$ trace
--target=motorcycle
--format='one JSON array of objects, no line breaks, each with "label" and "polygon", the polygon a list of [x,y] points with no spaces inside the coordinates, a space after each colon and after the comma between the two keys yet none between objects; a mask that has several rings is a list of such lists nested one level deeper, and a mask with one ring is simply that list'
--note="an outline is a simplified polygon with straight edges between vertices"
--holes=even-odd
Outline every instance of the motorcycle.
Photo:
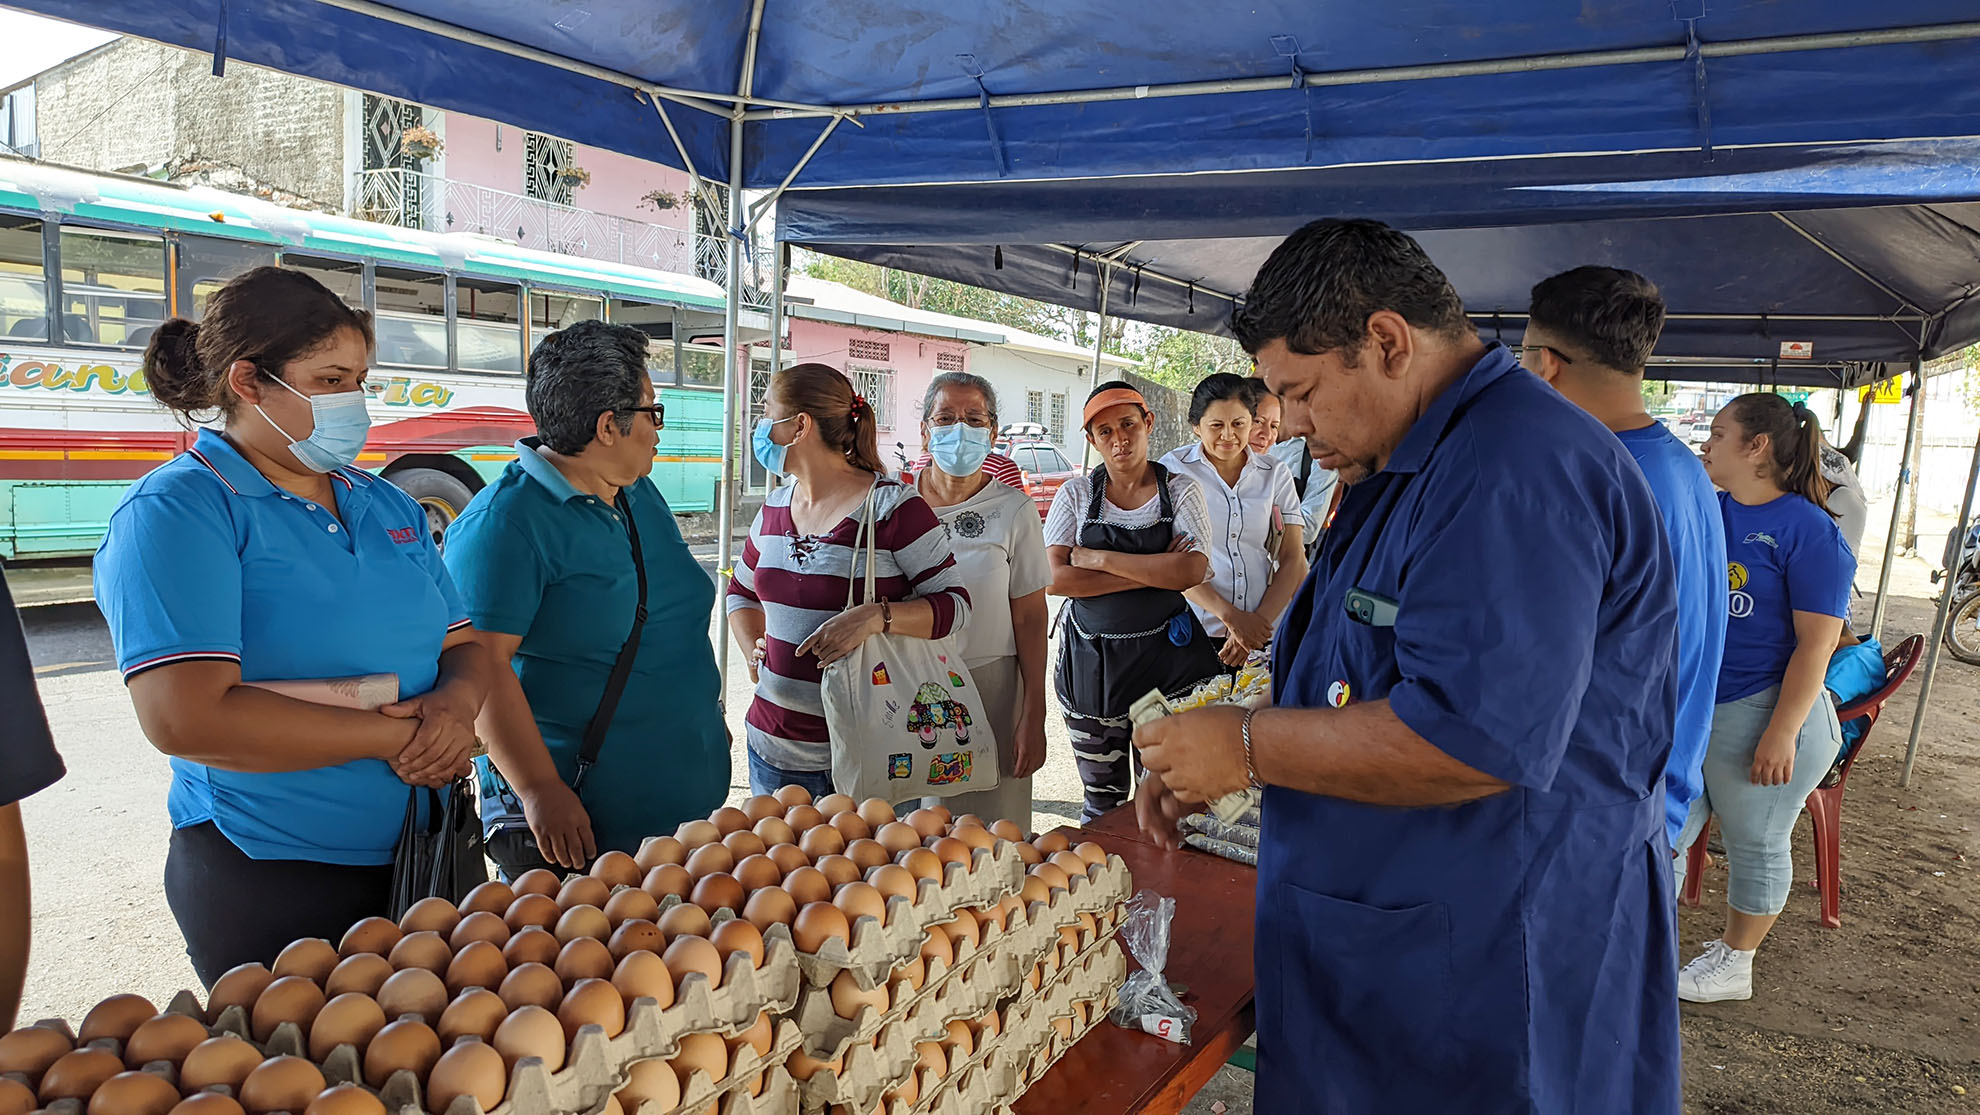
[{"label": "motorcycle", "polygon": [[1945,568],[1931,574],[1935,585],[1945,579],[1951,580],[1946,590],[1952,593],[1951,613],[1944,635],[1945,647],[1960,661],[1980,666],[1980,523],[1970,526],[1955,558],[1953,539],[1949,537],[1945,557]]}]

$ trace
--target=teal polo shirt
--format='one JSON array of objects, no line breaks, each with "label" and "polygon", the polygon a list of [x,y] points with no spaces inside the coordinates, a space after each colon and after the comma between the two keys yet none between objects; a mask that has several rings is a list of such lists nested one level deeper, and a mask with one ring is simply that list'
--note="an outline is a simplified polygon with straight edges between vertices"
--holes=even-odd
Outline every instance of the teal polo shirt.
[{"label": "teal polo shirt", "polygon": [[[519,458],[477,496],[449,529],[444,556],[478,629],[522,637],[512,663],[545,742],[567,784],[574,776],[578,748],[636,612],[637,582],[625,528],[614,506],[574,487],[528,438],[515,444]],[[672,832],[682,821],[706,816],[726,799],[731,761],[718,701],[719,677],[708,634],[715,588],[684,542],[670,508],[649,478],[624,490],[639,532],[648,581],[648,617],[631,676],[582,795],[600,848],[635,852],[642,837]],[[482,758],[484,799],[492,782]]]},{"label": "teal polo shirt", "polygon": [[[238,661],[243,681],[307,680],[387,673],[397,674],[401,699],[431,690],[446,633],[469,622],[418,503],[389,482],[353,467],[330,473],[337,513],[274,486],[220,434],[202,428],[192,449],[134,483],[113,513],[94,565],[95,593],[126,680],[146,670],[189,660]],[[237,773],[174,758],[167,810],[176,829],[210,821],[249,857],[371,866],[390,862],[411,792],[383,760],[361,760],[313,770],[275,773]]]}]

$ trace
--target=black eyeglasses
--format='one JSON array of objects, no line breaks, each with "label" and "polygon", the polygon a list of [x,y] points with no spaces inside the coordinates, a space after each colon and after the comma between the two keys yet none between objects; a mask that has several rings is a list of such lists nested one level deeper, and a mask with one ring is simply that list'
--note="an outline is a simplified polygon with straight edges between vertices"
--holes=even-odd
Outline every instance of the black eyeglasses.
[{"label": "black eyeglasses", "polygon": [[1546,345],[1531,345],[1521,347],[1518,351],[1522,354],[1526,351],[1530,350],[1551,352],[1563,364],[1571,365],[1575,363],[1574,359],[1557,348]]},{"label": "black eyeglasses", "polygon": [[622,408],[622,413],[644,413],[651,416],[657,428],[664,428],[664,405],[656,402],[655,404]]}]

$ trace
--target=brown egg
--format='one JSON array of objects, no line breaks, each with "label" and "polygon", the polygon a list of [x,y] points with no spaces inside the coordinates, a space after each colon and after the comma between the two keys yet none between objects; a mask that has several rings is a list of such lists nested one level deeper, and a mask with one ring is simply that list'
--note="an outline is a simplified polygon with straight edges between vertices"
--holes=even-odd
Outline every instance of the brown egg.
[{"label": "brown egg", "polygon": [[678,1106],[681,1098],[680,1081],[671,1063],[663,1060],[637,1061],[627,1069],[627,1083],[616,1096],[623,1112],[632,1113],[642,1105],[646,1105],[648,1115],[669,1111]]},{"label": "brown egg", "polygon": [[876,830],[886,824],[896,822],[895,808],[883,799],[869,798],[857,804],[855,811],[868,825],[872,829]]},{"label": "brown egg", "polygon": [[167,1115],[180,1101],[179,1092],[164,1076],[137,1071],[128,1071],[114,1076],[102,1083],[89,1098],[86,1110],[89,1115]]},{"label": "brown egg", "polygon": [[38,1080],[48,1067],[73,1050],[74,1045],[69,1036],[61,1031],[50,1027],[30,1026],[0,1034],[0,1073],[21,1073],[32,1081]]},{"label": "brown egg", "polygon": [[951,836],[938,839],[930,849],[944,864],[959,864],[968,870],[972,859],[972,848],[970,844],[956,837]]},{"label": "brown egg", "polygon": [[996,903],[998,914],[997,922],[1001,929],[1008,931],[1014,930],[1022,923],[1018,920],[1023,911],[1023,905],[1016,896],[1007,896]]},{"label": "brown egg", "polygon": [[491,1111],[500,1103],[506,1093],[507,1073],[503,1058],[492,1046],[478,1042],[463,1042],[446,1051],[434,1065],[428,1077],[425,1094],[428,1110],[437,1114],[443,1112],[460,1096],[472,1096],[484,1111]]},{"label": "brown egg", "polygon": [[328,1088],[311,1101],[303,1115],[385,1115],[385,1107],[377,1096],[354,1084],[342,1084]]},{"label": "brown egg", "polygon": [[939,1043],[929,1041],[916,1044],[917,1062],[916,1071],[932,1072],[937,1078],[946,1077],[948,1069],[947,1053]]},{"label": "brown egg", "polygon": [[651,921],[656,919],[659,913],[657,899],[636,885],[614,892],[602,908],[612,929],[616,930],[628,920],[641,919]]},{"label": "brown egg", "polygon": [[366,1049],[363,1064],[364,1081],[373,1088],[380,1088],[395,1071],[410,1071],[422,1081],[442,1053],[440,1039],[433,1029],[422,1022],[408,1019],[390,1023],[376,1035]]},{"label": "brown egg", "polygon": [[683,1036],[680,1040],[680,1050],[673,1059],[674,1068],[682,1083],[684,1093],[688,1088],[688,1081],[694,1072],[699,1071],[707,1074],[711,1080],[718,1083],[726,1077],[729,1064],[728,1049],[721,1037],[710,1032]]},{"label": "brown egg", "polygon": [[584,979],[608,979],[616,963],[606,943],[591,937],[576,937],[566,944],[557,958],[553,970],[567,988]]},{"label": "brown egg", "polygon": [[950,921],[937,926],[952,942],[956,956],[960,958],[981,944],[980,925],[974,917],[964,914],[956,917]]},{"label": "brown egg", "polygon": [[682,823],[677,829],[675,836],[690,853],[703,846],[718,842],[723,834],[719,827],[707,820],[693,820]]},{"label": "brown egg", "polygon": [[895,861],[917,879],[928,879],[941,882],[943,861],[930,849],[918,848],[901,854]]},{"label": "brown egg", "polygon": [[751,832],[764,842],[767,848],[773,848],[781,844],[795,844],[796,833],[784,819],[780,814],[759,819],[752,828]]},{"label": "brown egg", "polygon": [[939,1042],[950,1050],[951,1065],[960,1063],[973,1055],[975,1048],[975,1036],[969,1024],[962,1020],[953,1020],[947,1024],[945,1036]]},{"label": "brown egg", "polygon": [[204,1091],[191,1094],[172,1109],[171,1115],[245,1115],[245,1111],[231,1095],[222,1092]]},{"label": "brown egg", "polygon": [[318,1062],[326,1061],[333,1050],[342,1045],[351,1045],[361,1053],[388,1021],[382,1008],[373,998],[355,993],[348,993],[331,1000],[318,1013],[309,1030],[308,1047],[311,1060]]},{"label": "brown egg", "polygon": [[742,884],[732,875],[725,873],[714,873],[703,877],[697,882],[691,896],[691,901],[712,916],[715,911],[726,908],[732,912],[740,911],[745,901],[746,891]]},{"label": "brown egg", "polygon": [[812,1059],[801,1047],[790,1054],[786,1062],[786,1069],[795,1080],[808,1081],[821,1070],[835,1074],[843,1073],[844,1065],[843,1056],[827,1061]]},{"label": "brown egg", "polygon": [[1073,1032],[1073,1020],[1069,1018],[1052,1018],[1051,1023],[1062,1039],[1070,1040]]},{"label": "brown egg", "polygon": [[1069,885],[1069,877],[1063,868],[1054,863],[1043,862],[1030,869],[1030,874],[1041,879],[1050,887],[1058,889],[1067,889]]},{"label": "brown egg", "polygon": [[165,1012],[147,1020],[138,1026],[124,1044],[125,1064],[134,1070],[154,1061],[167,1061],[176,1066],[181,1063],[187,1054],[210,1036],[204,1025],[191,1016]]},{"label": "brown egg", "polygon": [[799,951],[806,953],[818,953],[828,940],[835,938],[850,948],[850,924],[843,911],[826,901],[813,901],[800,908],[793,923],[793,937]]},{"label": "brown egg", "polygon": [[752,892],[763,888],[779,885],[784,873],[767,855],[757,854],[745,858],[737,863],[733,875],[743,886],[746,892]]},{"label": "brown egg", "polygon": [[1106,852],[1098,843],[1087,841],[1077,845],[1071,850],[1089,865],[1100,866],[1106,863]]},{"label": "brown egg", "polygon": [[599,907],[585,904],[568,907],[556,923],[554,934],[560,942],[566,945],[579,938],[593,938],[602,943],[610,937],[612,927],[609,919]]},{"label": "brown egg", "polygon": [[483,988],[470,988],[459,995],[443,1012],[436,1031],[444,1047],[451,1047],[462,1036],[471,1036],[484,1041],[492,1041],[497,1030],[510,1013],[507,1005],[494,990]]},{"label": "brown egg", "polygon": [[950,938],[938,928],[931,928],[926,931],[920,951],[921,958],[931,966],[939,961],[945,967],[953,967],[955,960],[955,950]]},{"label": "brown egg", "polygon": [[663,912],[658,926],[670,941],[681,936],[707,936],[712,930],[712,921],[707,911],[691,903],[681,903]]},{"label": "brown egg", "polygon": [[1036,992],[1040,987],[1042,980],[1042,966],[1035,963],[1025,977],[1029,990]]},{"label": "brown egg", "polygon": [[103,1048],[92,1047],[75,1050],[60,1057],[42,1074],[37,1095],[43,1107],[54,1100],[65,1099],[86,1100],[101,1084],[125,1070],[123,1063],[116,1055]]},{"label": "brown egg", "polygon": [[561,886],[562,879],[549,869],[539,868],[525,872],[515,879],[512,885],[513,892],[517,898],[527,895],[534,894],[554,898]]},{"label": "brown egg", "polygon": [[876,828],[874,838],[890,855],[896,857],[904,852],[921,847],[922,837],[917,830],[903,822],[893,821],[881,825]]},{"label": "brown egg", "polygon": [[847,843],[854,840],[871,838],[874,828],[854,809],[845,809],[831,816],[827,823],[842,835]]},{"label": "brown egg", "polygon": [[567,1041],[575,1040],[578,1030],[586,1025],[599,1025],[607,1038],[616,1037],[624,1028],[626,1020],[626,1007],[618,990],[607,979],[585,979],[573,986],[558,1007],[557,1016]]},{"label": "brown egg", "polygon": [[823,856],[843,853],[846,843],[846,838],[840,830],[829,825],[821,824],[805,830],[799,837],[799,849],[815,860]]},{"label": "brown egg", "polygon": [[926,979],[926,961],[918,955],[912,959],[896,967],[888,978],[890,984],[905,980],[913,990],[920,990]]},{"label": "brown egg", "polygon": [[1027,907],[1033,903],[1044,903],[1050,905],[1050,885],[1042,878],[1036,875],[1027,875],[1020,891],[1020,899]]},{"label": "brown egg", "polygon": [[935,814],[941,821],[945,829],[954,823],[955,817],[951,810],[945,805],[938,803],[934,805],[925,807],[930,812]]},{"label": "brown egg", "polygon": [[1087,860],[1072,851],[1060,851],[1049,855],[1049,862],[1058,866],[1070,876],[1077,875],[1083,876],[1087,874],[1090,865]]},{"label": "brown egg", "polygon": [[862,874],[874,868],[891,862],[891,856],[884,847],[875,840],[869,838],[849,841],[844,854]]},{"label": "brown egg", "polygon": [[759,1014],[755,1022],[748,1028],[725,1040],[732,1053],[746,1046],[758,1057],[768,1056],[772,1047],[774,1035],[772,1014],[766,1011]]},{"label": "brown egg", "polygon": [[289,1022],[295,1023],[306,1033],[327,1000],[323,990],[315,983],[301,976],[280,977],[268,986],[256,1000],[252,1013],[252,1033],[255,1040],[266,1043],[278,1025]]},{"label": "brown egg", "polygon": [[825,814],[815,806],[806,804],[792,807],[785,813],[784,819],[793,831],[801,837],[804,832],[825,823]]},{"label": "brown egg", "polygon": [[635,861],[643,876],[655,867],[665,864],[684,864],[687,850],[680,840],[672,836],[649,837],[644,841],[635,857]]},{"label": "brown egg", "polygon": [[1027,868],[1035,866],[1043,861],[1043,853],[1039,852],[1030,842],[1017,842],[1013,846],[1021,860]]},{"label": "brown egg", "polygon": [[883,924],[886,919],[885,900],[878,890],[869,883],[854,881],[839,887],[833,896],[833,904],[845,914],[849,925],[856,924],[861,917],[870,917]]},{"label": "brown egg", "polygon": [[654,921],[645,919],[628,919],[617,928],[608,944],[608,951],[615,962],[620,962],[633,953],[643,951],[657,953],[665,948],[665,934]]},{"label": "brown egg", "polygon": [[263,1059],[263,1055],[244,1039],[231,1034],[223,1034],[204,1041],[187,1054],[180,1067],[179,1083],[183,1092],[190,1094],[221,1084],[236,1091],[247,1076]]},{"label": "brown egg", "polygon": [[526,1057],[540,1057],[546,1071],[555,1072],[564,1065],[568,1040],[556,1015],[538,1006],[528,1005],[508,1014],[499,1024],[490,1043],[503,1059],[506,1072],[512,1072],[517,1062]]},{"label": "brown egg", "polygon": [[656,867],[649,872],[642,884],[642,889],[657,901],[663,900],[667,895],[675,895],[684,898],[691,892],[694,878],[682,865],[665,864]]},{"label": "brown egg", "polygon": [[867,880],[881,895],[884,900],[899,896],[913,903],[917,894],[917,878],[905,868],[896,864],[885,864],[870,871]]},{"label": "brown egg", "polygon": [[395,1021],[407,1015],[415,1015],[429,1023],[436,1021],[451,998],[441,977],[424,968],[412,968],[397,972],[384,982],[376,997],[387,1018]]},{"label": "brown egg", "polygon": [[645,873],[633,857],[622,851],[611,850],[600,854],[591,867],[590,874],[604,882],[610,888],[622,886],[636,887]]},{"label": "brown egg", "polygon": [[785,877],[795,870],[811,865],[811,859],[794,843],[771,845],[766,854],[778,867]]},{"label": "brown egg", "polygon": [[282,1056],[265,1061],[251,1072],[241,1086],[238,1097],[243,1107],[252,1115],[278,1111],[295,1112],[304,1110],[313,1099],[328,1086],[319,1068],[301,1058]]},{"label": "brown egg", "polygon": [[113,1038],[119,1041],[127,1040],[138,1027],[158,1014],[156,1007],[144,997],[133,994],[118,994],[103,1000],[89,1011],[78,1030],[78,1040],[81,1045],[105,1038]]},{"label": "brown egg", "polygon": [[321,984],[325,982],[340,960],[338,949],[327,940],[318,938],[296,940],[283,949],[272,968],[275,977],[299,976]]},{"label": "brown egg", "polygon": [[770,926],[776,924],[789,925],[796,915],[797,906],[789,892],[775,886],[761,889],[752,894],[746,902],[742,916],[760,931],[767,932]]},{"label": "brown egg", "polygon": [[990,832],[999,839],[1016,842],[1022,842],[1025,838],[1024,830],[1014,821],[1007,819],[1000,819],[991,822],[988,827]]},{"label": "brown egg", "polygon": [[859,866],[847,856],[840,854],[820,856],[815,865],[834,889],[862,878],[862,872]]},{"label": "brown egg", "polygon": [[690,876],[697,880],[712,874],[731,872],[735,865],[736,857],[725,845],[712,843],[697,848],[689,855],[686,867]]},{"label": "brown egg", "polygon": [[0,1115],[29,1115],[41,1106],[32,1088],[15,1080],[0,1077]]},{"label": "brown egg", "polygon": [[388,958],[396,969],[421,968],[440,974],[445,972],[453,954],[444,937],[437,931],[414,931],[406,934],[393,948]]},{"label": "brown egg", "polygon": [[610,888],[603,880],[587,875],[573,876],[563,884],[555,898],[561,910],[567,911],[582,906],[601,908],[610,898]]},{"label": "brown egg", "polygon": [[553,965],[564,946],[552,933],[543,927],[530,926],[516,933],[503,948],[504,958],[511,969],[525,963],[535,963],[547,966]]},{"label": "brown egg", "polygon": [[761,968],[765,957],[765,944],[761,931],[748,921],[741,918],[732,918],[715,927],[710,940],[717,950],[725,969],[732,954],[742,951],[751,957],[751,968]]},{"label": "brown egg", "polygon": [[986,850],[994,849],[997,839],[989,830],[977,825],[960,825],[951,831],[951,836],[974,849],[978,848]]},{"label": "brown egg", "polygon": [[1068,850],[1070,846],[1070,841],[1062,831],[1056,830],[1052,832],[1042,834],[1032,843],[1040,852],[1048,856],[1056,852]]},{"label": "brown egg", "polygon": [[444,981],[451,996],[456,996],[470,988],[492,989],[499,986],[509,967],[498,946],[486,941],[471,941],[454,955],[445,972]]},{"label": "brown egg", "polygon": [[941,814],[930,808],[922,808],[910,812],[903,820],[922,840],[945,833],[947,823]]},{"label": "brown egg", "polygon": [[793,784],[782,787],[774,792],[773,796],[786,808],[810,804],[813,796],[804,787]]},{"label": "brown egg", "polygon": [[876,1013],[885,1014],[889,1003],[889,996],[884,986],[866,990],[860,989],[850,971],[841,971],[831,982],[829,992],[834,1012],[840,1017],[849,1020],[857,1019],[861,1007],[871,1007]]},{"label": "brown egg", "polygon": [[920,1094],[917,1074],[910,1072],[901,1084],[883,1094],[882,1101],[883,1105],[896,1103],[912,1107],[918,1101]]},{"label": "brown egg", "polygon": [[752,825],[768,817],[780,817],[788,807],[771,795],[757,795],[746,800],[740,807]]},{"label": "brown egg", "polygon": [[403,932],[396,923],[386,918],[373,916],[363,919],[353,925],[343,936],[337,950],[340,956],[346,958],[354,955],[365,954],[387,955],[392,947],[403,936]]},{"label": "brown egg", "polygon": [[674,978],[660,955],[654,952],[634,952],[620,961],[613,974],[612,981],[629,1010],[638,998],[651,998],[659,1008],[665,1009],[674,1003]]},{"label": "brown egg", "polygon": [[720,843],[739,861],[749,856],[762,854],[767,851],[768,844],[753,831],[745,830],[728,833]]},{"label": "brown egg", "polygon": [[725,806],[714,811],[709,817],[709,821],[715,825],[722,837],[733,833],[748,830],[754,822],[742,809]]},{"label": "brown egg", "polygon": [[672,941],[663,957],[666,966],[676,979],[676,999],[680,997],[681,986],[690,974],[698,972],[706,976],[710,991],[720,986],[722,974],[722,956],[708,938],[698,936],[682,936]]},{"label": "brown egg", "polygon": [[520,932],[527,927],[534,926],[546,929],[552,928],[563,914],[554,897],[531,893],[520,895],[504,914],[504,921],[513,932]]},{"label": "brown egg", "polygon": [[829,901],[832,891],[831,881],[816,867],[803,867],[790,872],[785,878],[782,887],[800,908],[811,903]]},{"label": "brown egg", "polygon": [[461,915],[456,905],[442,898],[430,897],[413,904],[399,919],[399,927],[407,934],[425,931],[435,933],[444,938],[459,922]]},{"label": "brown egg", "polygon": [[476,911],[466,915],[450,934],[448,940],[449,946],[458,952],[471,942],[481,941],[490,944],[499,950],[505,946],[514,934],[500,914],[483,911]]},{"label": "brown egg", "polygon": [[492,913],[498,916],[504,913],[519,895],[513,887],[499,880],[492,880],[472,888],[460,904],[459,910],[465,916],[478,912]]},{"label": "brown egg", "polygon": [[498,990],[498,994],[512,1010],[531,1004],[554,1010],[563,997],[563,984],[551,969],[540,964],[528,963],[512,968]]}]

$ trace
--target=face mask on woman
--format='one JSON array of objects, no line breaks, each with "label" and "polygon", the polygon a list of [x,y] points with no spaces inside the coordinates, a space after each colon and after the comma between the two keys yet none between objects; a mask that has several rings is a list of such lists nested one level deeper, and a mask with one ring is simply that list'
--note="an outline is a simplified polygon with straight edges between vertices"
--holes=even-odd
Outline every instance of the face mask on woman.
[{"label": "face mask on woman", "polygon": [[776,443],[771,439],[771,432],[777,424],[795,419],[795,414],[782,419],[761,418],[756,424],[752,433],[752,451],[758,462],[769,472],[780,475],[785,475],[789,446]]},{"label": "face mask on woman", "polygon": [[930,427],[929,450],[932,461],[946,474],[957,477],[967,477],[979,471],[991,450],[993,438],[990,429],[970,426],[960,421],[948,425]]},{"label": "face mask on woman", "polygon": [[278,377],[275,382],[309,402],[313,418],[313,430],[307,438],[297,440],[266,414],[258,404],[254,404],[257,411],[276,430],[291,439],[289,449],[298,462],[312,471],[326,474],[354,464],[367,439],[370,422],[363,390],[313,395],[306,395]]}]

